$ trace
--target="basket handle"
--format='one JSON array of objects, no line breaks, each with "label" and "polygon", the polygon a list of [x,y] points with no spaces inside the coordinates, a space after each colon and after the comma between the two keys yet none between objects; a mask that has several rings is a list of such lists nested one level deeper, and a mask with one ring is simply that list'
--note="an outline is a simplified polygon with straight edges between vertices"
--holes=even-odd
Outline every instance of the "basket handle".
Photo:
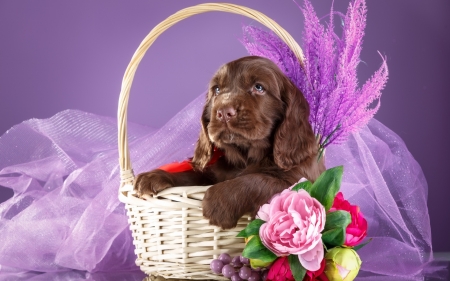
[{"label": "basket handle", "polygon": [[286,31],[274,21],[260,12],[246,7],[233,4],[223,3],[205,3],[183,9],[170,16],[153,28],[149,34],[144,39],[134,54],[125,72],[122,82],[121,91],[119,99],[118,114],[118,141],[121,187],[126,185],[133,184],[134,178],[130,158],[127,136],[127,112],[130,90],[134,77],[135,73],[140,62],[148,49],[160,34],[176,23],[184,19],[197,14],[214,11],[219,11],[233,13],[246,16],[259,22],[270,29],[286,43],[294,53],[299,60],[300,64],[303,65],[303,53],[301,48],[288,32]]}]

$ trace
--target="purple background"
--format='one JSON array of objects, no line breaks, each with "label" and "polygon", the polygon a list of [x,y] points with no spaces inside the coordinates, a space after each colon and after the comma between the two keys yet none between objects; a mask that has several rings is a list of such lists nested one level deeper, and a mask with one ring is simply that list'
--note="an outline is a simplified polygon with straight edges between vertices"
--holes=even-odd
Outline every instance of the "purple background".
[{"label": "purple background", "polygon": [[[169,15],[182,8],[204,2],[200,0],[168,1],[81,0],[77,1],[42,0],[38,1],[26,0],[21,1],[2,0],[0,6],[0,135],[15,124],[30,118],[47,118],[64,109],[72,108],[109,116],[115,116],[122,75],[133,53],[141,41],[152,28]],[[449,133],[450,43],[450,2],[446,0],[368,0],[368,23],[359,73],[361,81],[365,81],[380,65],[379,51],[388,57],[390,78],[382,97],[382,107],[375,117],[400,135],[422,167],[429,184],[429,206],[435,251],[449,251],[450,213],[446,205],[450,196],[450,189],[446,175],[450,172]],[[237,39],[241,37],[241,25],[254,22],[244,17],[222,13],[207,13],[190,18],[166,31],[150,49],[140,66],[133,85],[129,108],[129,121],[159,127],[194,98],[205,90],[210,77],[221,64],[247,54]],[[300,41],[303,19],[295,3],[289,0],[230,0],[230,2],[248,6],[267,14]],[[313,2],[320,17],[328,13],[331,0]],[[345,12],[348,0],[335,0],[335,9]],[[0,187],[0,202],[11,196],[10,191]]]}]

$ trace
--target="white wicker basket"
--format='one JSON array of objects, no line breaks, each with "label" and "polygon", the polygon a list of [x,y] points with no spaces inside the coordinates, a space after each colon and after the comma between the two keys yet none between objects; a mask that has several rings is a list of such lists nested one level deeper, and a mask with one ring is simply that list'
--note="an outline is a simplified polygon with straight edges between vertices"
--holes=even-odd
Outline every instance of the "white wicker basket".
[{"label": "white wicker basket", "polygon": [[157,197],[138,198],[133,190],[134,175],[132,169],[129,153],[127,138],[127,109],[131,85],[137,68],[145,53],[159,35],[171,26],[180,21],[193,15],[213,11],[220,11],[244,15],[261,23],[270,29],[282,39],[293,51],[301,63],[303,56],[301,48],[287,32],[275,22],[260,12],[244,7],[232,4],[218,3],[207,3],[183,9],[169,17],[153,28],[139,46],[127,68],[124,76],[119,100],[118,119],[119,160],[121,169],[121,181],[119,193],[119,198],[126,206],[131,231],[134,239],[135,251],[137,258],[136,262],[146,274],[168,278],[203,279],[213,279],[220,280],[225,278],[212,274],[209,268],[210,261],[225,251],[231,255],[237,255],[241,253],[244,247],[244,240],[236,237],[237,233],[245,227],[249,220],[248,216],[240,219],[236,228],[231,230],[223,231],[214,226],[210,226],[207,220],[202,217],[201,201],[208,186],[175,187],[167,189],[159,193]]}]

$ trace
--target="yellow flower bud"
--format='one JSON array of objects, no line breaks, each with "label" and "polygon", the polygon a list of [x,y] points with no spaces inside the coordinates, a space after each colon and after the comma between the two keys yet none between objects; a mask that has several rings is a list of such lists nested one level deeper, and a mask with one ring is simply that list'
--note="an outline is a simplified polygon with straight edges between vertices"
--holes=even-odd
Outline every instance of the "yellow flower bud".
[{"label": "yellow flower bud", "polygon": [[362,263],[359,256],[353,249],[349,248],[344,248],[336,247],[327,252],[325,256],[326,262],[325,273],[330,281],[350,281],[354,280],[358,273]]}]

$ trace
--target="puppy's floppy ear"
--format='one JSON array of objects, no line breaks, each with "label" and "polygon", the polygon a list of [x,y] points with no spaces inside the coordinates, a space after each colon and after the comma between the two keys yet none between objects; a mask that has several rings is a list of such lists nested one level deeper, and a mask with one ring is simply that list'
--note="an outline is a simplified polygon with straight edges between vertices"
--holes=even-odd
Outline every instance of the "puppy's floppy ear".
[{"label": "puppy's floppy ear", "polygon": [[279,77],[280,84],[281,98],[285,106],[285,115],[275,132],[274,143],[274,161],[279,167],[285,170],[289,170],[294,166],[301,164],[314,165],[316,161],[317,150],[317,146],[314,134],[309,121],[309,106],[301,91],[291,83],[287,77]]},{"label": "puppy's floppy ear", "polygon": [[201,129],[198,141],[197,141],[192,162],[193,169],[198,171],[202,171],[210,161],[212,157],[213,153],[213,145],[209,138],[208,133],[208,129],[207,127],[209,123],[210,119],[210,102],[209,98],[207,98],[203,111],[201,119]]}]

